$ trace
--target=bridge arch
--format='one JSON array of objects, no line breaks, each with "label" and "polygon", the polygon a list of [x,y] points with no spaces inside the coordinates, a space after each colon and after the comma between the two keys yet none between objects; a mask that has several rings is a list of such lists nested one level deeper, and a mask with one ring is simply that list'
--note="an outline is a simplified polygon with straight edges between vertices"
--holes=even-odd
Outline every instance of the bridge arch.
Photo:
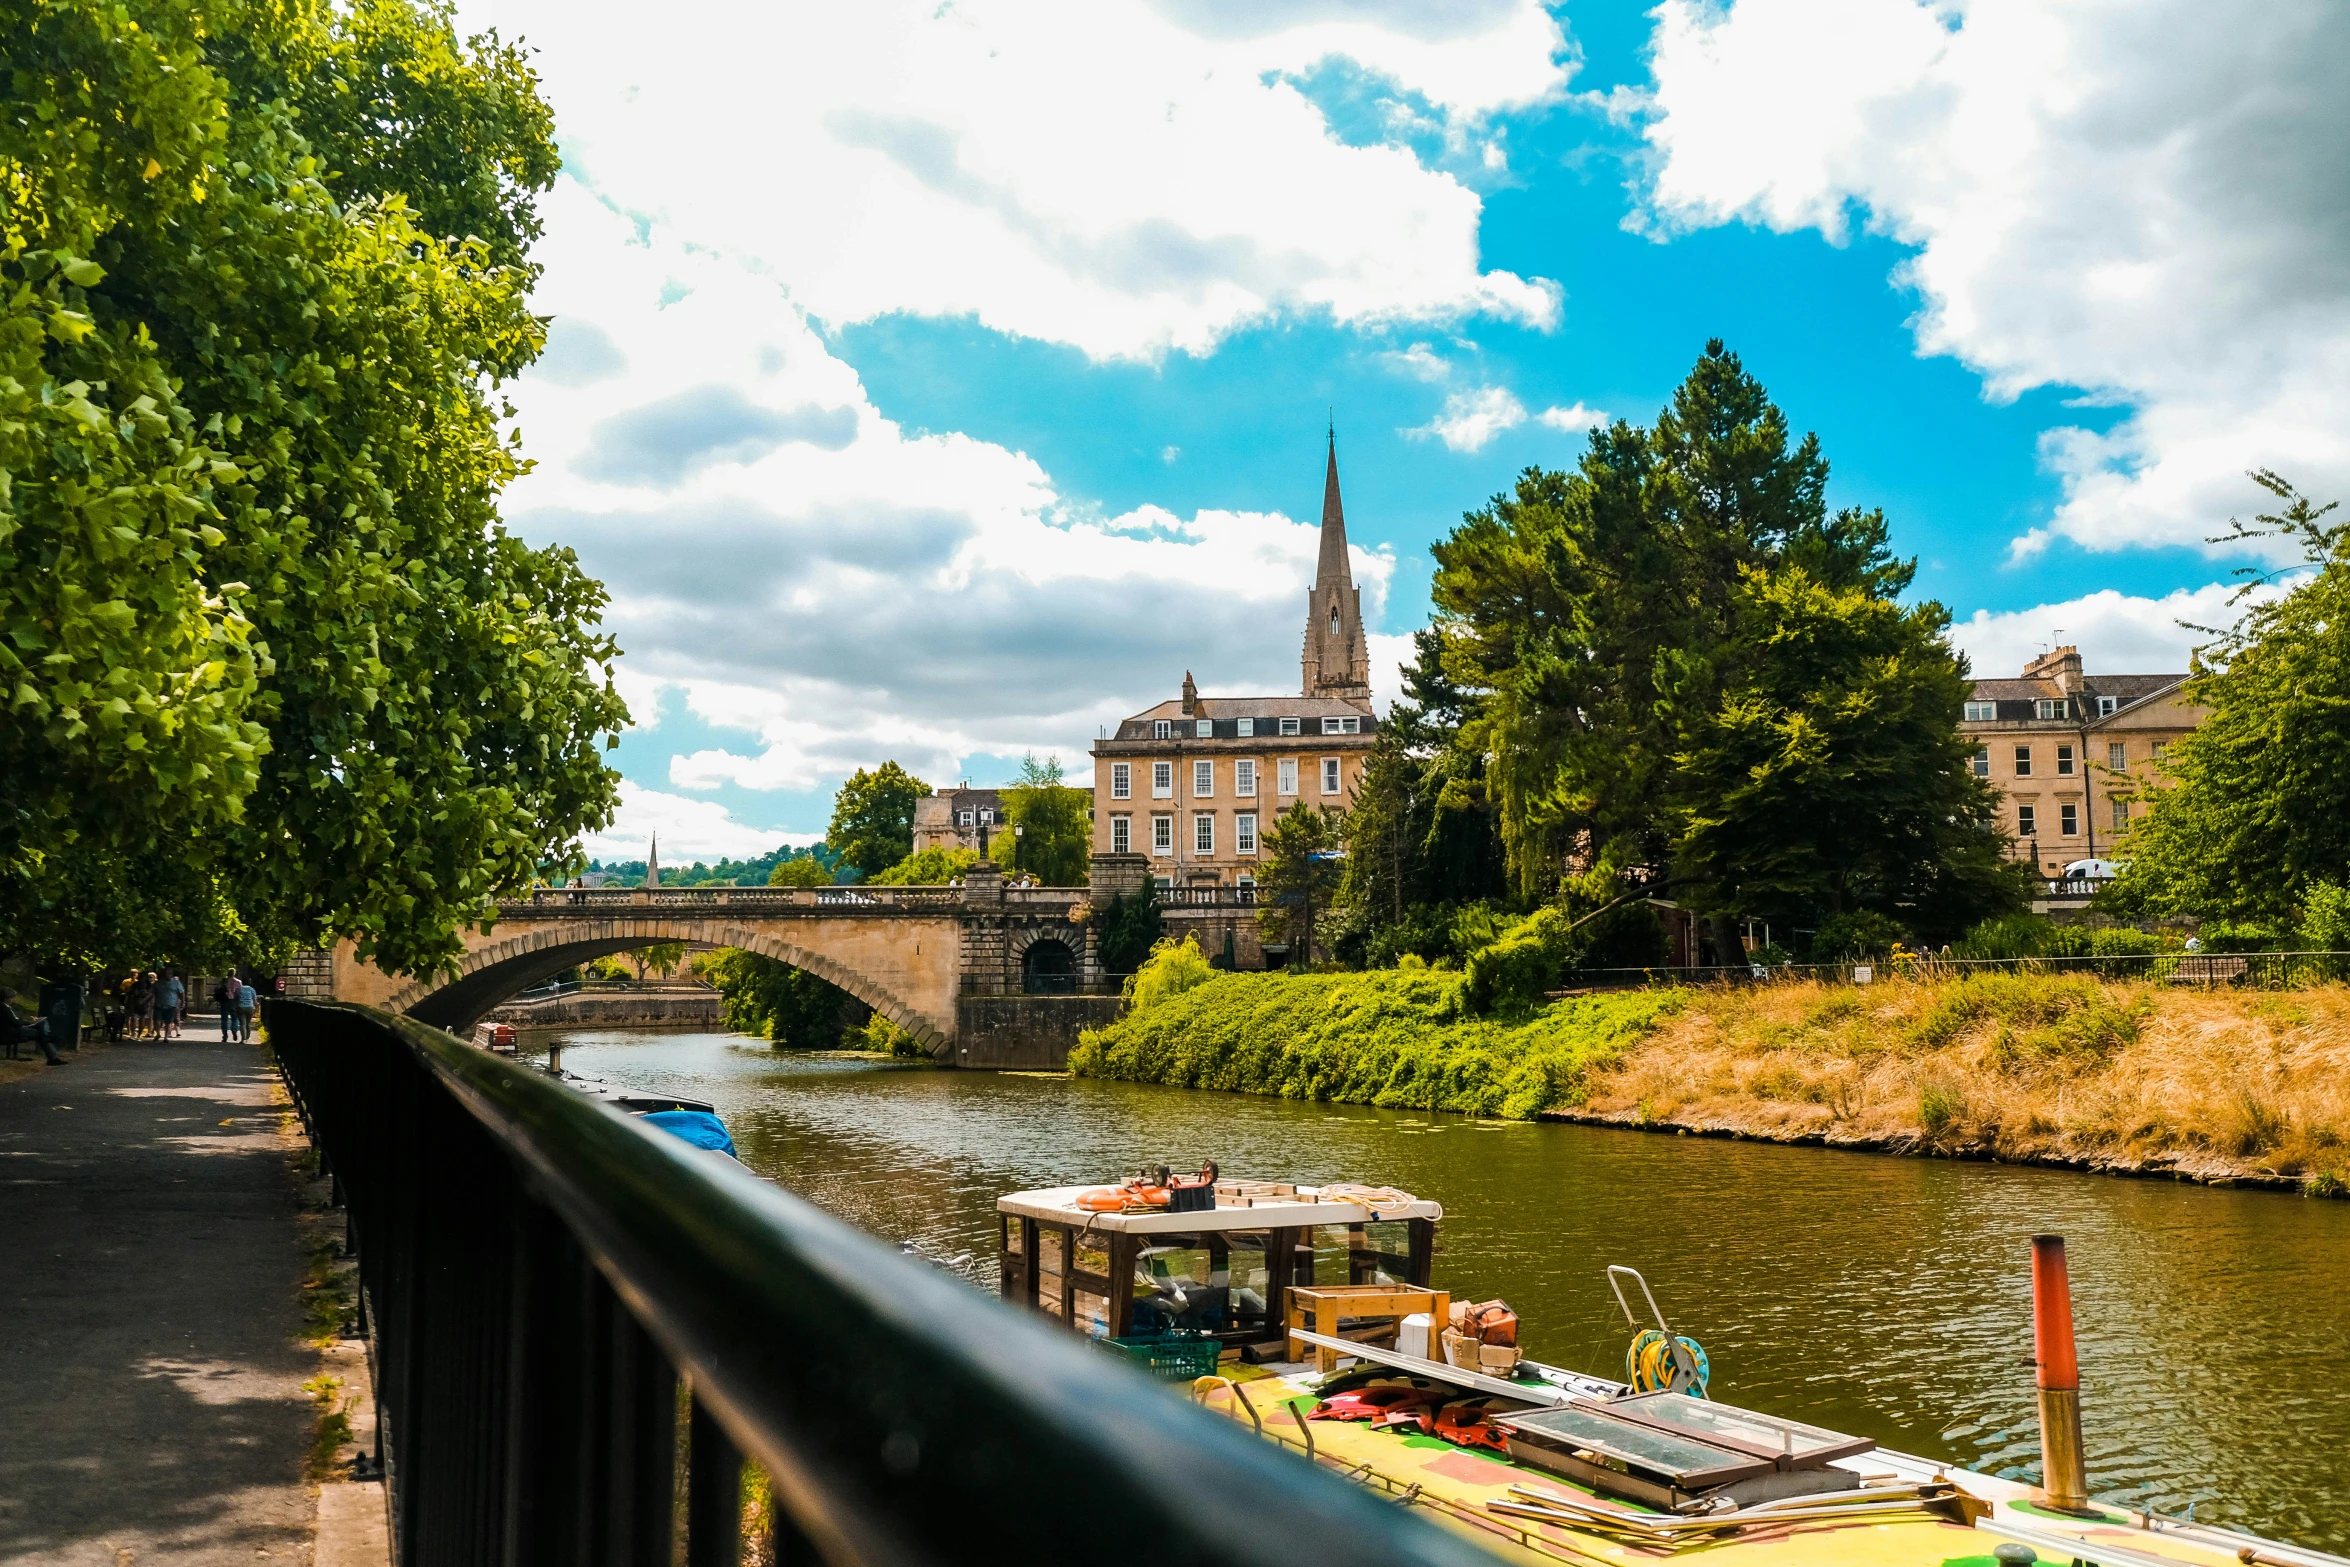
[{"label": "bridge arch", "polygon": [[385,1006],[433,1027],[465,1030],[511,995],[578,964],[656,942],[675,941],[698,947],[739,947],[802,969],[841,988],[914,1037],[926,1051],[938,1056],[952,1049],[952,1019],[938,1017],[862,967],[772,930],[732,921],[666,916],[649,910],[627,918],[585,918],[526,926],[505,939],[492,939],[467,954],[452,973],[410,983],[387,998]]}]

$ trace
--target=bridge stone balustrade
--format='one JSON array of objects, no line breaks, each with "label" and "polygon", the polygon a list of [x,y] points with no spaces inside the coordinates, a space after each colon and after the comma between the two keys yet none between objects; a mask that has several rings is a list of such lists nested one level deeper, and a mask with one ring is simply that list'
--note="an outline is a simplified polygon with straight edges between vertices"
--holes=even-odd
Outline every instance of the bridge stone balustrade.
[{"label": "bridge stone balustrade", "polygon": [[934,1056],[954,1060],[966,999],[1020,994],[1030,952],[1044,942],[1060,943],[1082,989],[1093,990],[1102,978],[1094,942],[1094,904],[1108,894],[1083,888],[1008,888],[984,865],[960,887],[546,889],[500,904],[490,931],[465,934],[465,954],[452,971],[424,979],[391,975],[359,960],[349,941],[326,954],[325,973],[300,986],[305,993],[373,1005],[437,1027],[465,1031],[509,996],[586,961],[657,942],[743,948],[801,968],[839,986],[911,1034]]}]

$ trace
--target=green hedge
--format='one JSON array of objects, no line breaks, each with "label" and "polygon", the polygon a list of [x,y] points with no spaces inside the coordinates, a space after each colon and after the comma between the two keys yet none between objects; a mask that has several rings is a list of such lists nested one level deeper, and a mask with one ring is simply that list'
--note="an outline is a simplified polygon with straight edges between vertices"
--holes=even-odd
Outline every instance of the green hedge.
[{"label": "green hedge", "polygon": [[1682,1002],[1680,992],[1643,991],[1557,1001],[1522,1021],[1500,1022],[1468,1017],[1462,1005],[1463,976],[1440,971],[1404,969],[1321,975],[1225,973],[1082,1036],[1068,1063],[1076,1075],[1285,1097],[1527,1119],[1549,1109],[1582,1103],[1588,1070],[1614,1061]]}]

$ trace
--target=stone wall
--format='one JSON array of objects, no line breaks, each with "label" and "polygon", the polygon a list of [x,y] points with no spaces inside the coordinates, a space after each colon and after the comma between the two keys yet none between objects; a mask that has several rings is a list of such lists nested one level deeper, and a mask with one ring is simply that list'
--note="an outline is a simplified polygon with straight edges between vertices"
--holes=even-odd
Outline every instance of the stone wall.
[{"label": "stone wall", "polygon": [[958,1003],[958,1036],[955,1065],[979,1069],[1061,1070],[1082,1029],[1102,1026],[1116,1020],[1124,1006],[1122,997],[1091,995],[1002,995],[962,997]]}]

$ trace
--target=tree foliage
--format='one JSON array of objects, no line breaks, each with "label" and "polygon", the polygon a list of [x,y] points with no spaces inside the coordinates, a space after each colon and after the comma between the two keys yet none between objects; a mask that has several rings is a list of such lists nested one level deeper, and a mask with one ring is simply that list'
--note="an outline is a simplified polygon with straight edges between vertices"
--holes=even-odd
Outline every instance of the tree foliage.
[{"label": "tree foliage", "polygon": [[2335,505],[2316,505],[2281,477],[2263,470],[2250,476],[2284,504],[2214,542],[2284,540],[2314,572],[2279,601],[2254,605],[2238,624],[2200,652],[2184,697],[2209,709],[2209,717],[2171,748],[2163,765],[2176,786],[2158,791],[2122,847],[2129,862],[2111,897],[2129,911],[2248,922],[2286,930],[2303,921],[2312,890],[2321,883],[2350,884],[2350,524],[2327,521]]},{"label": "tree foliage", "polygon": [[962,878],[982,859],[977,850],[952,846],[934,846],[914,853],[869,880],[874,884],[891,886],[944,885]]},{"label": "tree foliage", "polygon": [[802,1049],[838,1049],[869,1017],[869,1009],[851,995],[815,975],[775,959],[741,949],[723,948],[705,958],[700,971],[721,992],[724,1023],[729,1030],[765,1038],[782,1047]]},{"label": "tree foliage", "polygon": [[929,792],[929,785],[907,773],[893,759],[872,770],[860,769],[844,782],[837,794],[826,842],[851,866],[865,877],[876,877],[906,859],[913,851],[913,815],[916,801]]},{"label": "tree foliage", "polygon": [[1294,963],[1312,962],[1315,917],[1334,903],[1344,874],[1340,854],[1346,820],[1340,811],[1299,801],[1275,817],[1271,827],[1260,836],[1257,923],[1264,939],[1289,943]]},{"label": "tree foliage", "polygon": [[767,885],[783,887],[818,887],[833,885],[833,877],[820,861],[812,856],[799,856],[779,861],[768,875]]},{"label": "tree foliage", "polygon": [[[504,532],[495,507],[522,460],[501,433],[496,383],[536,356],[544,328],[527,307],[531,198],[553,178],[552,129],[523,56],[488,37],[460,45],[443,11],[387,0],[356,6],[5,1],[0,7],[7,112],[0,114],[0,621],[0,766],[25,783],[0,819],[0,860],[16,889],[47,865],[175,860],[229,887],[245,927],[307,942],[347,935],[388,968],[417,971],[453,958],[461,932],[547,865],[575,862],[581,832],[608,822],[617,795],[599,741],[626,721],[597,619],[604,595],[565,549],[533,550]],[[36,950],[62,950],[35,928],[16,937]]]},{"label": "tree foliage", "polygon": [[1901,605],[1914,565],[1892,557],[1882,513],[1826,507],[1827,463],[1815,435],[1797,440],[1761,386],[1717,340],[1648,429],[1621,422],[1597,431],[1574,472],[1531,470],[1434,548],[1441,669],[1468,701],[1457,745],[1480,757],[1517,894],[1530,902],[1554,898],[1567,878],[1599,873],[1623,886],[1662,889],[1712,915],[1796,916],[1870,907],[1927,928],[1958,927],[2013,902],[2019,884],[2000,856],[1989,789],[1967,771],[1956,725],[1967,682],[1939,604]]},{"label": "tree foliage", "polygon": [[1049,758],[1041,763],[1031,754],[1023,756],[1018,780],[1000,793],[1006,817],[1015,833],[1011,868],[1033,875],[1046,886],[1075,887],[1088,884],[1092,841],[1091,796],[1088,791],[1066,785],[1058,758]]}]

